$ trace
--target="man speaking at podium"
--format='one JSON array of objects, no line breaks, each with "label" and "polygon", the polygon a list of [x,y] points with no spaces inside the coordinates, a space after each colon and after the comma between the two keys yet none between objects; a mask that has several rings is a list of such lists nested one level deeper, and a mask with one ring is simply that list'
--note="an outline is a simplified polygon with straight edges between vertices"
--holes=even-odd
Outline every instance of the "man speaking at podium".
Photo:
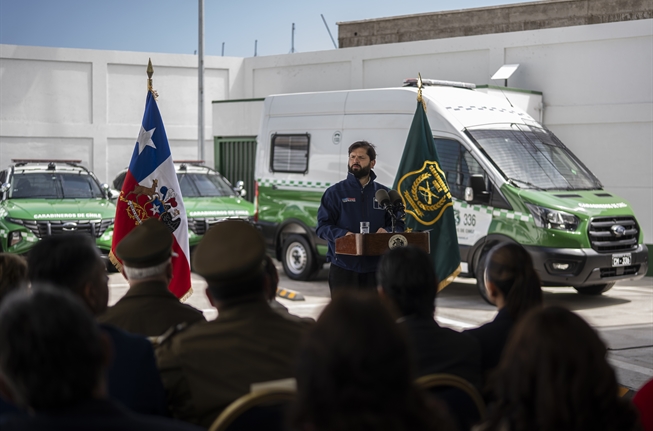
[{"label": "man speaking at podium", "polygon": [[[316,233],[321,238],[328,241],[327,261],[331,263],[329,275],[329,286],[332,294],[339,289],[376,289],[376,270],[381,256],[356,256],[335,254],[335,243],[337,238],[361,232],[361,222],[369,222],[369,233],[392,232],[393,215],[398,213],[390,203],[389,198],[381,204],[375,197],[379,189],[381,195],[387,196],[388,187],[376,182],[376,175],[372,170],[376,163],[376,153],[374,145],[366,141],[357,141],[350,145],[348,152],[348,173],[347,178],[333,185],[326,190],[321,200],[321,204],[318,210]],[[398,219],[395,223],[395,231],[404,232],[404,220]]]}]

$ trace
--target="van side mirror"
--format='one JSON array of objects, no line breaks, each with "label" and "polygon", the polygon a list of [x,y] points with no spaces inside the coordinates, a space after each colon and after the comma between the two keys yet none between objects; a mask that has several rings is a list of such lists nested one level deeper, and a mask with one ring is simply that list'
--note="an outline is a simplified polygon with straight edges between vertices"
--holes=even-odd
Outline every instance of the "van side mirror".
[{"label": "van side mirror", "polygon": [[244,197],[246,195],[246,191],[244,188],[244,182],[241,180],[240,180],[236,182],[236,185],[235,190],[240,197]]},{"label": "van side mirror", "polygon": [[11,185],[10,183],[3,183],[0,187],[0,200],[4,200],[7,192],[8,192],[9,189],[10,191]]},{"label": "van side mirror", "polygon": [[112,193],[108,184],[106,183],[102,183],[101,186],[102,193],[104,194],[105,198],[110,199],[113,197]]},{"label": "van side mirror", "polygon": [[469,185],[465,189],[465,195],[464,197],[467,202],[489,203],[490,195],[486,188],[485,184],[485,180],[483,175],[477,174],[471,176],[469,180]]}]

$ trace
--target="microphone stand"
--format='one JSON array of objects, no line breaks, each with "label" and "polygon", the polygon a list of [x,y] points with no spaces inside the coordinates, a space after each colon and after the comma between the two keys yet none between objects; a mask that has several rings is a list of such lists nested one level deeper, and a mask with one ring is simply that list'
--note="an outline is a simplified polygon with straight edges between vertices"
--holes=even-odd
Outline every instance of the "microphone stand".
[{"label": "microphone stand", "polygon": [[390,204],[386,205],[385,209],[389,213],[391,217],[391,221],[392,233],[395,233],[396,229],[396,222],[398,219],[397,213],[401,213],[400,214],[404,212],[404,206],[402,202],[397,202],[399,203]]}]

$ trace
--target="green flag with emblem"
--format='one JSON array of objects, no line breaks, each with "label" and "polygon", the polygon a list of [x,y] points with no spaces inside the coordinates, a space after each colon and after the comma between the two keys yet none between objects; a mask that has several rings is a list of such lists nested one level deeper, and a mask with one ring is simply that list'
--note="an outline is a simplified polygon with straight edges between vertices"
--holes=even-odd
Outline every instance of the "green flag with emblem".
[{"label": "green flag with emblem", "polygon": [[430,252],[439,282],[438,291],[450,283],[460,272],[460,254],[458,245],[452,198],[443,172],[440,165],[431,130],[426,114],[426,109],[419,86],[417,106],[393,187],[401,194],[406,211],[406,228],[415,231],[430,231]]}]

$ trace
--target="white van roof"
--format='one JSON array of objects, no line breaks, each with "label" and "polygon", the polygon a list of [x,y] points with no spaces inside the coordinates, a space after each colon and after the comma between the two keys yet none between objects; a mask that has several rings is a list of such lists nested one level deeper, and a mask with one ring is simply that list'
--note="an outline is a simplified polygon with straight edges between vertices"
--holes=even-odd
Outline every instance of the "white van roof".
[{"label": "white van roof", "polygon": [[[323,92],[286,94],[268,96],[265,102],[268,107],[266,111],[270,117],[281,116],[346,115],[373,114],[414,114],[416,107],[417,87],[397,87],[395,88],[384,88]],[[459,130],[469,127],[491,124],[502,124],[521,123],[534,124],[535,120],[519,108],[511,106],[509,100],[479,92],[473,89],[440,85],[423,87],[423,95],[427,103],[427,113],[433,128],[439,121],[431,121],[434,112],[445,119]]]}]

